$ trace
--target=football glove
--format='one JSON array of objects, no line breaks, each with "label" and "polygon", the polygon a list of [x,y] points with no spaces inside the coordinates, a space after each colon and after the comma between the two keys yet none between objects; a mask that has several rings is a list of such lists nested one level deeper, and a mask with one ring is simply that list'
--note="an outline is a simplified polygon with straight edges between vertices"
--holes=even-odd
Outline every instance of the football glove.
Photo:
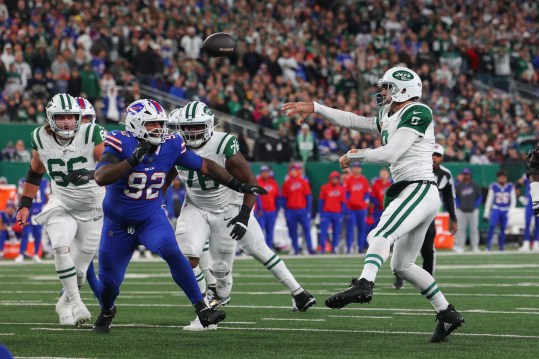
[{"label": "football glove", "polygon": [[236,179],[234,178],[229,182],[228,187],[240,193],[242,193],[251,194],[256,196],[261,195],[265,195],[269,192],[262,187],[245,183],[240,182]]},{"label": "football glove", "polygon": [[245,205],[242,205],[239,214],[235,217],[227,224],[227,228],[233,225],[234,226],[230,234],[233,239],[237,240],[241,240],[247,231],[249,218],[250,216],[251,208]]},{"label": "football glove", "polygon": [[134,167],[142,162],[144,158],[147,154],[151,152],[153,145],[149,142],[141,139],[132,154],[127,160],[127,161],[131,167]]},{"label": "football glove", "polygon": [[532,174],[537,175],[539,174],[539,142],[535,147],[530,150],[527,155],[527,166],[526,173],[528,176]]},{"label": "football glove", "polygon": [[92,171],[85,169],[81,169],[70,172],[67,176],[66,181],[76,186],[80,186],[86,184],[91,180],[94,178],[94,173],[93,169]]}]

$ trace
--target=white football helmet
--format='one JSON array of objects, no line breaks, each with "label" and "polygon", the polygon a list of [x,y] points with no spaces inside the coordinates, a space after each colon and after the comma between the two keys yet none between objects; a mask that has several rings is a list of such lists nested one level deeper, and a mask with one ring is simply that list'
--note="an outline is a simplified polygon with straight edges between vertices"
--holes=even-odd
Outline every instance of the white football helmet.
[{"label": "white football helmet", "polygon": [[[140,99],[130,104],[125,111],[125,120],[126,130],[131,133],[134,137],[145,140],[154,145],[158,145],[165,142],[166,136],[168,132],[167,127],[168,118],[165,111],[161,105],[154,100],[148,99]],[[148,122],[160,122],[161,127],[148,131],[144,125]]]},{"label": "white football helmet", "polygon": [[179,117],[181,116],[180,113],[183,109],[184,108],[177,108],[170,112],[168,121],[167,125],[170,132],[177,133],[179,132],[180,126]]},{"label": "white football helmet", "polygon": [[[378,82],[378,87],[382,88],[386,86],[391,96],[392,102],[404,102],[411,99],[416,98],[420,99],[422,95],[422,82],[417,73],[410,69],[405,67],[393,67],[385,72],[382,78]],[[382,95],[382,91],[375,95],[376,99],[376,105],[378,106],[386,104],[391,104],[386,102],[385,96]]]},{"label": "white football helmet", "polygon": [[212,137],[214,128],[214,115],[212,111],[205,103],[198,101],[194,101],[189,103],[184,107],[171,113],[171,119],[178,123],[180,133],[184,139],[188,147],[194,148],[198,148]]},{"label": "white football helmet", "polygon": [[[57,94],[49,101],[46,107],[46,117],[52,131],[62,138],[67,139],[73,138],[79,130],[81,123],[81,109],[76,99],[68,94]],[[61,128],[59,128],[55,120],[55,116],[62,115],[67,115],[71,114],[76,116],[75,127],[65,125]]]},{"label": "white football helmet", "polygon": [[94,124],[96,119],[96,114],[95,110],[93,106],[87,99],[80,97],[76,97],[77,102],[79,105],[81,109],[82,123],[89,123]]}]

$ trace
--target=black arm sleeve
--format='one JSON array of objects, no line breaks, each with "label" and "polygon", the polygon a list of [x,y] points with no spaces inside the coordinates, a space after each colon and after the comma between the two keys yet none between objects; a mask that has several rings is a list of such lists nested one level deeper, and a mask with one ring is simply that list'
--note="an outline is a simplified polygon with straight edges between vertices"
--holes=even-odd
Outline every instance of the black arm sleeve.
[{"label": "black arm sleeve", "polygon": [[25,182],[38,186],[40,186],[42,178],[43,178],[44,174],[45,173],[38,173],[32,170],[31,165],[26,176]]},{"label": "black arm sleeve", "polygon": [[450,219],[455,222],[457,221],[456,217],[454,196],[451,184],[447,184],[442,190],[442,198],[444,206],[444,207],[449,214],[450,215]]},{"label": "black arm sleeve", "polygon": [[528,152],[527,157],[526,174],[528,178],[531,175],[539,175],[539,143],[538,143]]}]

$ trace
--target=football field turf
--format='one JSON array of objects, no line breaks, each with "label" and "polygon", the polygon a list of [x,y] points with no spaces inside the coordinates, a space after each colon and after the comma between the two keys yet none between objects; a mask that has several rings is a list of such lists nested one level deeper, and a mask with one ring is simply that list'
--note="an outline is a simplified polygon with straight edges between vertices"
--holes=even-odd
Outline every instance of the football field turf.
[{"label": "football field turf", "polygon": [[[428,343],[435,325],[435,317],[431,305],[408,284],[400,292],[391,288],[392,278],[388,264],[383,267],[379,275],[371,304],[350,306],[341,310],[328,310],[322,305],[327,296],[346,287],[352,276],[357,276],[364,257],[339,256],[283,258],[299,282],[317,298],[318,304],[305,313],[290,312],[291,296],[263,266],[251,259],[238,259],[235,264],[234,286],[231,303],[225,307],[227,318],[216,332],[186,332],[181,329],[195,317],[194,310],[182,292],[173,283],[165,263],[159,260],[131,262],[117,302],[118,313],[109,335],[94,335],[89,322],[84,328],[59,327],[54,309],[60,286],[52,263],[16,265],[5,261],[0,263],[0,341],[18,357],[117,358],[397,358],[539,358],[539,253],[519,254],[514,252],[505,254],[451,255],[438,255],[436,280],[449,301],[464,315],[466,323],[453,334],[448,342],[437,344]],[[99,312],[96,300],[86,285],[83,289],[83,299],[96,319]]]}]

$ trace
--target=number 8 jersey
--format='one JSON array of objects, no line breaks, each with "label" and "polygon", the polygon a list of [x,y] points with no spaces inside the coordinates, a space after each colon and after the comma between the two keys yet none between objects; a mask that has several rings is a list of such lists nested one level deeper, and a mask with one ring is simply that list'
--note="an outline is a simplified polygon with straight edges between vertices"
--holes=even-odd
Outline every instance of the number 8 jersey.
[{"label": "number 8 jersey", "polygon": [[103,142],[107,131],[97,124],[83,124],[66,146],[62,146],[53,135],[49,134],[43,126],[37,128],[32,132],[31,139],[32,148],[38,152],[40,159],[52,180],[51,188],[52,192],[48,203],[39,217],[35,217],[38,222],[55,207],[64,207],[75,219],[86,221],[103,217],[102,202],[105,192],[104,188],[98,186],[93,180],[84,185],[76,186],[66,181],[68,173],[80,169],[95,170],[96,162],[94,155],[94,147]]}]

